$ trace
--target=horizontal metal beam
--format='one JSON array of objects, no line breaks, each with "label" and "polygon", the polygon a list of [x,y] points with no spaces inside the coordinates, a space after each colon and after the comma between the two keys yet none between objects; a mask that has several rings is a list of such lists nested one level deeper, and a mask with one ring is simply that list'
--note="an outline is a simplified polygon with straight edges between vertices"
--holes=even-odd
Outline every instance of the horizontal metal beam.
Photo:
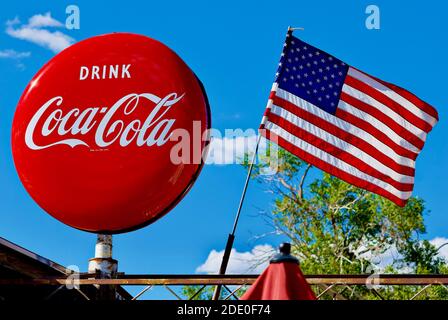
[{"label": "horizontal metal beam", "polygon": [[[121,275],[117,278],[113,279],[95,279],[92,275],[80,274],[78,279],[75,280],[76,284],[83,285],[220,285],[249,285],[255,282],[257,275]],[[378,274],[373,276],[371,275],[310,275],[306,276],[307,282],[312,285],[317,285],[321,284],[330,285],[364,285],[368,284],[381,285],[417,285],[440,284],[448,285],[448,275],[412,275],[408,274],[404,275]],[[0,285],[62,285],[67,283],[67,278],[57,278],[21,279],[0,279]],[[72,275],[71,280],[77,276]]]}]

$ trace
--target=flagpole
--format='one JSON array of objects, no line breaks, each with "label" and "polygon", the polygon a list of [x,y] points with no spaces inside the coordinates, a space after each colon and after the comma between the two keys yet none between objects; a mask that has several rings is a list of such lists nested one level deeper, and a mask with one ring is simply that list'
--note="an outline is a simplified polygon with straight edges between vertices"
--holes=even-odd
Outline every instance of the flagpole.
[{"label": "flagpole", "polygon": [[[246,178],[243,190],[235,218],[232,230],[228,237],[225,249],[220,268],[219,273],[221,275],[225,274],[228,264],[235,237],[235,234],[241,211],[245,197],[247,189],[250,179],[256,157],[261,139],[261,134],[258,134],[257,140],[254,153],[251,161],[249,164],[248,172]],[[217,285],[214,292],[213,296],[213,300],[218,300],[221,292],[221,285]]]},{"label": "flagpole", "polygon": [[[248,172],[246,178],[243,190],[235,218],[232,230],[228,237],[222,260],[219,271],[219,275],[225,275],[228,264],[235,237],[235,234],[241,211],[246,194],[247,189],[251,176],[251,175],[258,151],[260,140],[261,142],[261,135],[259,132],[252,160],[249,164]],[[221,291],[221,285],[217,285],[214,292],[212,300],[219,300],[220,295]],[[289,26],[287,33],[287,38],[291,35],[294,30],[305,30],[302,28],[293,28]],[[273,100],[269,99],[267,108],[270,108]],[[272,91],[276,91],[276,87],[274,84]],[[265,117],[262,118],[262,124],[264,123]]]}]

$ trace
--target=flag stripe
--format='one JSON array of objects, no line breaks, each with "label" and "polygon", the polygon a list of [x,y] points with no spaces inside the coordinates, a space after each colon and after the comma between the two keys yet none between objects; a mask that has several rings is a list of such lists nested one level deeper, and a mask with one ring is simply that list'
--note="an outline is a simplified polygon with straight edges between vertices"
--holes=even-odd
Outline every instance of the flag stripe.
[{"label": "flag stripe", "polygon": [[[362,103],[342,94],[341,95],[341,99],[339,102],[337,111],[336,116],[340,117],[341,111],[344,111],[352,115],[360,121],[364,121],[372,124],[373,127],[383,132],[393,141],[398,145],[410,152],[417,155],[421,151],[418,147],[412,144],[402,136],[385,124],[382,117],[378,115],[381,119],[378,118],[365,111],[365,109]],[[353,120],[348,121],[356,124],[356,122],[352,122]],[[365,126],[362,128],[366,130]],[[412,158],[411,156],[408,157]]]},{"label": "flag stripe", "polygon": [[269,117],[269,123],[274,124],[281,128],[286,132],[294,131],[294,136],[320,149],[354,167],[358,168],[369,175],[377,179],[389,184],[400,191],[412,191],[413,185],[413,177],[406,176],[395,173],[388,172],[388,174],[383,173],[384,165],[379,166],[378,161],[355,149],[358,149],[345,143],[343,144],[335,137],[323,132],[316,127],[312,128],[305,121],[301,121],[300,129],[296,129],[294,124],[285,119],[278,116],[272,113],[274,109],[271,109],[271,113]]},{"label": "flag stripe", "polygon": [[350,88],[349,93],[360,100],[370,104],[394,119],[402,126],[411,131],[422,132],[426,133],[426,132],[430,131],[431,126],[423,120],[395,102],[377,90],[354,78],[348,75],[347,75],[345,83],[346,89]]},{"label": "flag stripe", "polygon": [[408,91],[398,86],[391,84],[369,75],[351,66],[348,71],[349,75],[363,82],[387,96],[398,104],[407,108],[411,112],[426,122],[431,126],[430,130],[437,123],[438,119],[437,111],[431,106]]},{"label": "flag stripe", "polygon": [[413,125],[394,111],[390,109],[386,106],[355,88],[350,86],[351,85],[344,84],[341,95],[341,99],[359,108],[380,120],[404,138],[408,137],[415,146],[423,146],[426,136],[426,132]]},{"label": "flag stripe", "polygon": [[[309,122],[324,129],[326,131],[348,142],[377,159],[397,172],[406,175],[414,176],[415,172],[414,166],[415,162],[408,158],[402,157],[395,152],[392,148],[384,144],[368,133],[330,114],[325,112],[319,108],[308,103],[311,107],[301,107],[279,97],[274,97],[273,103],[297,117],[304,119]],[[292,120],[295,124],[298,120]],[[274,110],[273,113],[278,114]]]},{"label": "flag stripe", "polygon": [[410,197],[411,192],[405,192],[397,190],[388,184],[374,178],[352,166],[330,155],[324,151],[311,145],[280,128],[274,124],[268,122],[261,127],[268,129],[260,132],[267,138],[278,142],[280,146],[308,162],[321,169],[354,185],[387,197],[399,205],[404,205],[405,201]]},{"label": "flag stripe", "polygon": [[[415,160],[418,154],[419,149],[412,145],[397,134],[392,130],[376,119],[346,103],[340,101],[335,117],[334,116],[318,107],[305,100],[282,89],[278,88],[276,91],[276,96],[310,112],[316,114],[333,123],[337,124],[334,120],[341,119],[341,126],[348,126],[352,125],[355,132],[359,129],[364,131],[380,140],[394,150],[397,154],[410,159]],[[343,112],[345,109],[347,113]],[[409,165],[413,167],[415,165]]]},{"label": "flag stripe", "polygon": [[[396,143],[383,131],[382,131],[370,121],[362,119],[342,109],[338,109],[336,113],[337,117],[358,127],[373,135],[382,141],[387,145],[395,150],[399,154],[406,158],[412,159],[414,162],[418,155],[418,153],[412,152],[398,144],[401,142]],[[346,104],[342,101],[340,101],[339,106]]]}]

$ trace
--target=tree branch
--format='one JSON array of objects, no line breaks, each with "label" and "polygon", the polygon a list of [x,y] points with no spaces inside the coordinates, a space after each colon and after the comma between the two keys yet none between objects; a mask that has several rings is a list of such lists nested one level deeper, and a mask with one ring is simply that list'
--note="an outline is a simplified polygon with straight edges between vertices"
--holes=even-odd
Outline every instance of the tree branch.
[{"label": "tree branch", "polygon": [[303,187],[305,180],[306,177],[311,167],[311,164],[308,164],[304,172],[304,173],[301,178],[299,185],[299,199],[302,200],[303,198]]}]

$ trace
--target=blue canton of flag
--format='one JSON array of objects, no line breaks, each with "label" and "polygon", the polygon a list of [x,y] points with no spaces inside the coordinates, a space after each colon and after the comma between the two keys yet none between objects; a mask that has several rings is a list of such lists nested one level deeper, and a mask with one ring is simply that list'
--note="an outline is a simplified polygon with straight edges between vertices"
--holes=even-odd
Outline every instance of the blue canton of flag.
[{"label": "blue canton of flag", "polygon": [[282,55],[279,66],[279,71],[276,75],[276,81],[279,87],[300,97],[310,102],[329,113],[334,114],[337,107],[344,80],[348,71],[348,65],[323,51],[312,46],[304,42],[297,38],[290,36],[286,41],[287,50]]}]

